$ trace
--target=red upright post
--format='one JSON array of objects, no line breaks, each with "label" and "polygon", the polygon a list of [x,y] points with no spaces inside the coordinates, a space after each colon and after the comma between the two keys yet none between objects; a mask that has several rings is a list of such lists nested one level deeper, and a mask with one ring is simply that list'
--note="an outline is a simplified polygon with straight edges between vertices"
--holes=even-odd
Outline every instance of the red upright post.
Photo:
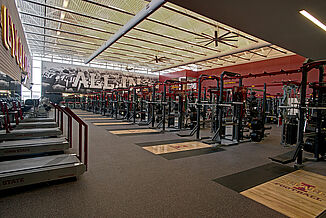
[{"label": "red upright post", "polygon": [[61,114],[60,121],[61,119],[60,123],[61,121],[60,125],[60,129],[62,132],[63,134],[63,113],[61,110]]},{"label": "red upright post", "polygon": [[68,138],[70,146],[71,149],[72,147],[72,119],[70,115],[68,118]]},{"label": "red upright post", "polygon": [[10,133],[9,129],[8,122],[6,114],[6,112],[5,108],[4,103],[2,103],[0,102],[3,115],[4,115],[4,123],[6,131],[6,133]]},{"label": "red upright post", "polygon": [[56,112],[57,109],[55,105],[53,105],[54,107],[54,114],[55,122],[57,122],[57,113],[56,115],[57,111]]},{"label": "red upright post", "polygon": [[78,157],[81,162],[82,160],[82,123],[79,123],[79,152]]},{"label": "red upright post", "polygon": [[21,104],[22,103],[18,102],[19,111],[20,119],[23,120],[24,119],[22,111]]},{"label": "red upright post", "polygon": [[59,108],[56,109],[58,109],[57,112],[57,118],[58,120],[57,121],[59,127],[59,118],[60,120],[59,115]]},{"label": "red upright post", "polygon": [[86,166],[86,172],[88,168],[88,127],[86,124],[84,127],[84,156],[85,154],[84,158],[84,162]]},{"label": "red upright post", "polygon": [[12,129],[10,121],[9,113],[8,108],[6,102],[4,105],[5,111],[7,118],[7,125],[9,130],[13,130]]}]

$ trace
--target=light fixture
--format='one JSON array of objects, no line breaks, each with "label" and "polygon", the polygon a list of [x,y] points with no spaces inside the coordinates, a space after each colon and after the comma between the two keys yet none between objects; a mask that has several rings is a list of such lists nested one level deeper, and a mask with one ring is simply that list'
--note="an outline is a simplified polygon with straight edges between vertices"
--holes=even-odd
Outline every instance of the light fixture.
[{"label": "light fixture", "polygon": [[61,12],[60,19],[63,20],[64,20],[66,12],[65,14],[65,12]]},{"label": "light fixture", "polygon": [[299,11],[300,14],[304,16],[311,21],[316,25],[323,29],[325,32],[326,30],[326,25],[321,22],[309,13],[307,11],[303,10]]},{"label": "light fixture", "polygon": [[70,0],[64,0],[63,3],[63,7],[66,8],[67,8],[69,1]]}]

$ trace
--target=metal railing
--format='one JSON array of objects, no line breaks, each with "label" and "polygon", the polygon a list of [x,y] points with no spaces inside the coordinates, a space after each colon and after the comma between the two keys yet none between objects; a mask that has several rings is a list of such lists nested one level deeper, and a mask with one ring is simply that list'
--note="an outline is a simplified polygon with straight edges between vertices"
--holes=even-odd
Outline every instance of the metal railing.
[{"label": "metal railing", "polygon": [[67,126],[67,140],[69,143],[71,149],[73,146],[73,124],[72,126],[73,118],[78,124],[79,129],[78,132],[78,154],[77,156],[79,160],[85,164],[86,168],[87,171],[88,167],[88,125],[72,111],[67,107],[63,107],[53,103],[51,103],[55,110],[54,112],[54,116],[55,120],[58,125],[58,126],[63,133],[64,129],[64,114],[66,115],[68,119]]}]

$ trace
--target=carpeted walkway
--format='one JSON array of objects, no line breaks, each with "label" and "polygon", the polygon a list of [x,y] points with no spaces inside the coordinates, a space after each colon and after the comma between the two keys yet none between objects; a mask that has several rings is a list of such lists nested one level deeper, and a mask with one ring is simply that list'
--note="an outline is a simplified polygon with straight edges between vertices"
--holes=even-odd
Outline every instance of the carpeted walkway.
[{"label": "carpeted walkway", "polygon": [[[243,144],[225,148],[226,151],[173,160],[168,160],[145,150],[134,143],[140,143],[156,141],[181,139],[173,133],[129,136],[125,137],[111,134],[102,126],[95,126],[88,120],[89,126],[90,143],[89,170],[76,181],[53,185],[36,187],[0,197],[0,217],[120,217],[282,217],[283,215],[241,195],[211,180],[224,176],[269,163],[268,157],[285,152],[279,144],[279,134],[274,134],[261,143]],[[324,167],[317,166],[326,172]]]}]

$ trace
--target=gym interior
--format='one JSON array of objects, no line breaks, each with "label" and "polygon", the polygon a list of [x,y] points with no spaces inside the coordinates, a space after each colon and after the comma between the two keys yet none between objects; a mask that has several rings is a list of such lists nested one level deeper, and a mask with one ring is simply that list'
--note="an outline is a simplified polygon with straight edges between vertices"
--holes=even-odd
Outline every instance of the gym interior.
[{"label": "gym interior", "polygon": [[326,85],[324,81],[326,62],[326,2],[321,0],[311,1],[301,0],[275,1],[153,0],[0,0],[1,10],[0,81],[0,217],[261,217],[326,217]]}]

